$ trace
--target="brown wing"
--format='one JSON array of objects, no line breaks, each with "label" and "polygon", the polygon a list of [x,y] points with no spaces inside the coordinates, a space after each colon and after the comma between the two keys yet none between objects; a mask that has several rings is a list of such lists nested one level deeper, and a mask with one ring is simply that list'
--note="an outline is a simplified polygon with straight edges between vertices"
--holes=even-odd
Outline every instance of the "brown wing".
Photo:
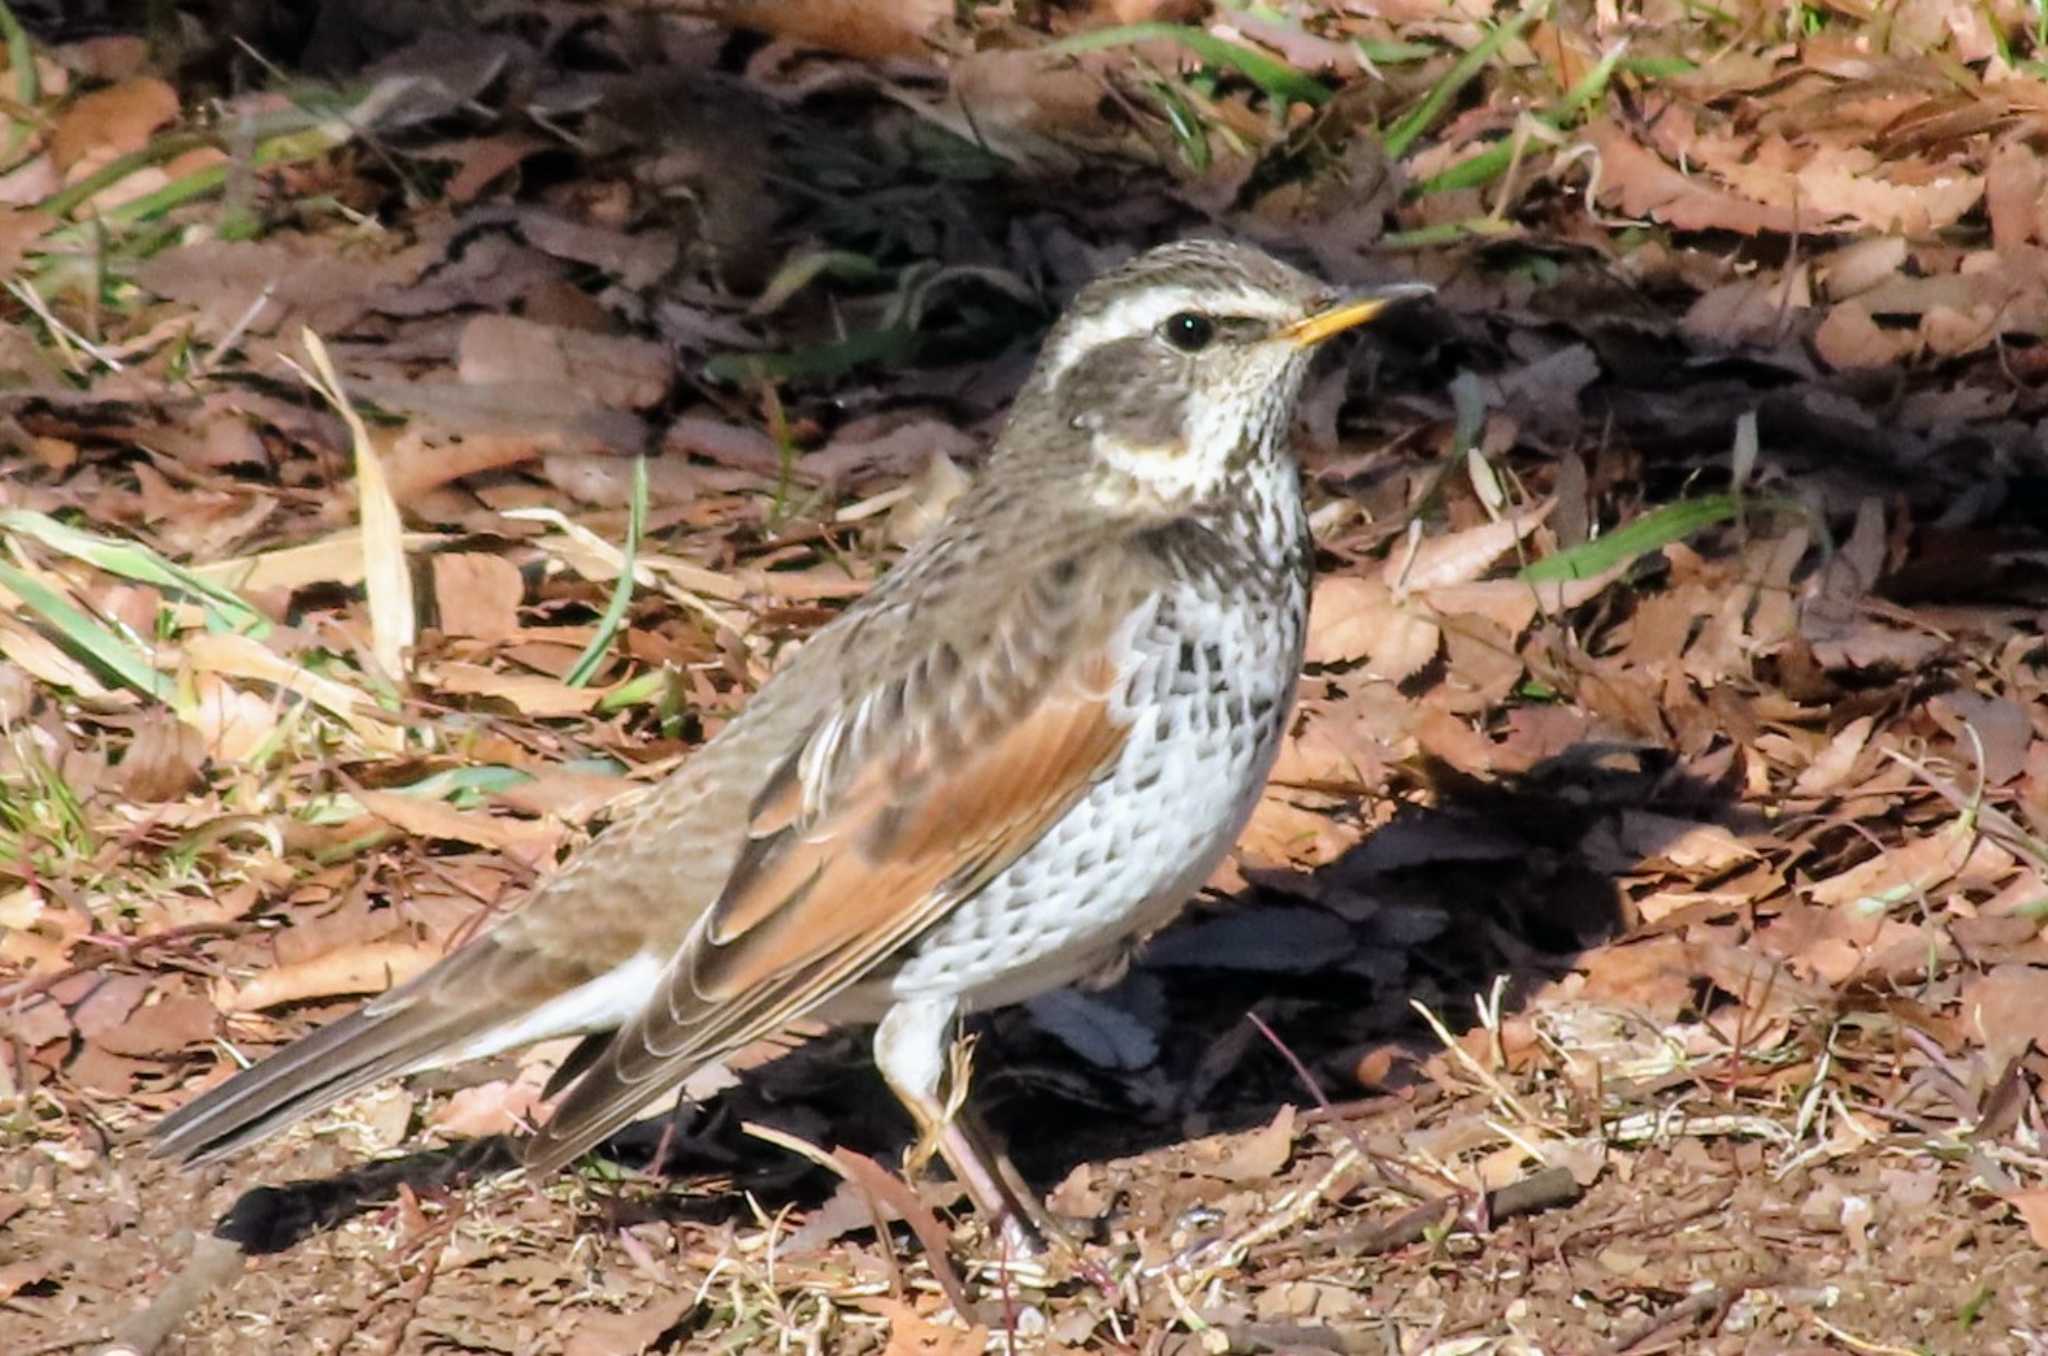
[{"label": "brown wing", "polygon": [[[566,1162],[625,1122],[643,1102],[695,1065],[777,1030],[853,982],[1020,856],[1114,764],[1127,734],[1111,702],[1122,676],[1104,635],[1078,658],[1017,662],[1019,646],[993,647],[1001,673],[958,671],[942,693],[884,694],[846,706],[857,718],[820,728],[757,797],[746,845],[719,901],[667,971],[663,994],[613,1041],[602,1060],[571,1092],[528,1151],[528,1163],[544,1171]],[[1020,676],[1016,669],[1040,666],[1048,673]]]}]

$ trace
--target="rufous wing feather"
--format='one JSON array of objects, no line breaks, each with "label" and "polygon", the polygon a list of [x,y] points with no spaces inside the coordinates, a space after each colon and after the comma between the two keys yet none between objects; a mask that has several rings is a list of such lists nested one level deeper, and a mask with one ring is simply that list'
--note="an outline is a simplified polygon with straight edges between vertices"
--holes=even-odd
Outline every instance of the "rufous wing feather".
[{"label": "rufous wing feather", "polygon": [[779,776],[757,806],[752,833],[721,899],[664,975],[663,993],[618,1035],[597,1065],[572,1090],[528,1151],[528,1163],[544,1170],[564,1163],[624,1123],[653,1093],[707,1060],[771,1033],[844,989],[1019,857],[1115,763],[1127,735],[1111,698],[1120,674],[1106,652],[1098,649],[1089,658],[1060,666],[1035,701],[988,729],[924,730],[921,738],[876,738],[855,767],[821,757],[804,765],[836,767],[838,786],[821,797]]}]

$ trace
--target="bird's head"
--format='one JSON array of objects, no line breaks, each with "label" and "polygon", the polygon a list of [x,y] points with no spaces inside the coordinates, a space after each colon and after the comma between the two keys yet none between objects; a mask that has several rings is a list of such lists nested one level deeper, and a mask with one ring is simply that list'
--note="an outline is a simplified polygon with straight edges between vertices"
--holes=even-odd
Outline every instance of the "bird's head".
[{"label": "bird's head", "polygon": [[1430,290],[1413,284],[1348,295],[1253,248],[1218,241],[1190,240],[1155,248],[1094,281],[1079,293],[1043,344],[1035,369],[1017,402],[999,455],[1028,456],[1049,446],[1069,448],[1080,457],[1094,495],[1107,508],[1179,507],[1225,492],[1249,465],[1284,455],[1289,417],[1314,351],[1326,339],[1369,320],[1397,300]]}]

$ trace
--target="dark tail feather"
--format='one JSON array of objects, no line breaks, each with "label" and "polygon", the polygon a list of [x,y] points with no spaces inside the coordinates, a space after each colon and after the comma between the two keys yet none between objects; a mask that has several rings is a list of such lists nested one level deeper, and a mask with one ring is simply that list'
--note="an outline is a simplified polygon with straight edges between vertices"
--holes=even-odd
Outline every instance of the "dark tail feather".
[{"label": "dark tail feather", "polygon": [[489,1025],[475,1014],[439,1013],[425,1005],[371,1016],[363,1010],[333,1022],[195,1099],[157,1124],[151,1156],[176,1159],[189,1166],[215,1161],[280,1131],[430,1057]]}]

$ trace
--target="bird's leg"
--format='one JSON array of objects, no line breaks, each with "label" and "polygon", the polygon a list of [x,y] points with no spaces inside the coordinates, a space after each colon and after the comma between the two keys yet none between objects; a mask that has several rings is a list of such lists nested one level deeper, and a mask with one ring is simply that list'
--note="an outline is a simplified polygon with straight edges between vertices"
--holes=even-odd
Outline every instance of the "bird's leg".
[{"label": "bird's leg", "polygon": [[937,1150],[992,1229],[1001,1233],[1015,1256],[1036,1257],[1044,1252],[1044,1236],[1036,1203],[1005,1156],[987,1151],[986,1133],[965,1106],[965,1062],[955,1078],[953,1105],[941,1098],[947,1072],[946,1053],[958,1003],[949,998],[904,1000],[891,1008],[876,1031],[874,1047],[878,1068],[918,1125],[919,1139],[913,1158]]}]

